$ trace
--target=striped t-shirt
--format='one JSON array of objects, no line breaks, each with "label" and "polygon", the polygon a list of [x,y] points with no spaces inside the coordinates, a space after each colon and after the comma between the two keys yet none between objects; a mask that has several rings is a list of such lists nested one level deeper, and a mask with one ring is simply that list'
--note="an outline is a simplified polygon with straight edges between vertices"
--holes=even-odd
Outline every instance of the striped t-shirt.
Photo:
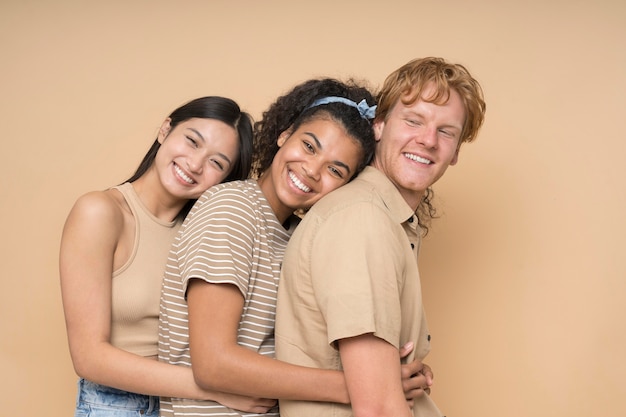
[{"label": "striped t-shirt", "polygon": [[[273,357],[275,352],[274,329],[277,292],[281,264],[286,246],[296,223],[293,219],[288,231],[279,222],[255,180],[244,180],[217,185],[204,193],[191,210],[173,244],[167,262],[161,295],[159,334],[159,360],[181,366],[191,366],[189,347],[188,311],[185,296],[190,278],[199,278],[211,283],[234,284],[244,296],[244,305],[238,331],[238,343],[261,354]],[[214,402],[161,397],[161,416],[191,415],[196,416],[226,416],[249,415]],[[270,411],[267,416],[278,416]]]}]

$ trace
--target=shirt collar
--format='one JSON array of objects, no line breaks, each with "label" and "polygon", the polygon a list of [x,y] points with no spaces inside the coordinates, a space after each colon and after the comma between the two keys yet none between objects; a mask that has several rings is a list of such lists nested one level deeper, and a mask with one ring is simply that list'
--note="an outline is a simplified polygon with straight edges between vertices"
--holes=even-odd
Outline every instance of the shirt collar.
[{"label": "shirt collar", "polygon": [[401,224],[415,216],[413,223],[415,228],[418,224],[416,215],[412,208],[406,202],[395,185],[379,170],[371,166],[367,166],[358,176],[354,181],[365,181],[372,184],[382,199],[385,205],[389,210],[393,219]]}]

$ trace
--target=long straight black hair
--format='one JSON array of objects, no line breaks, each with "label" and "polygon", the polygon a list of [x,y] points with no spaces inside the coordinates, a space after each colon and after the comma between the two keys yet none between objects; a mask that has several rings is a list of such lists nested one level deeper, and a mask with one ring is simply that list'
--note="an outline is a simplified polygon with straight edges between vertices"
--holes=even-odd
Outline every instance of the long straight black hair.
[{"label": "long straight black hair", "polygon": [[[171,131],[179,124],[192,118],[213,119],[221,121],[234,128],[238,132],[239,146],[239,154],[231,171],[223,182],[248,178],[251,169],[253,148],[252,117],[247,113],[242,111],[237,103],[231,99],[218,96],[207,96],[195,99],[179,107],[169,115]],[[135,172],[126,182],[134,182],[147,172],[154,162],[161,145],[157,137]],[[189,201],[181,211],[178,217],[185,217],[196,200],[194,199]]]}]

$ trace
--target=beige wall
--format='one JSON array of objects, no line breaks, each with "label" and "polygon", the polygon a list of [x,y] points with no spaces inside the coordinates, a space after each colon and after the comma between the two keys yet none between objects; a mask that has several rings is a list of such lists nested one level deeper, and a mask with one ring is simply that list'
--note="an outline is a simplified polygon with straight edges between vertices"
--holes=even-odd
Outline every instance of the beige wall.
[{"label": "beige wall", "polygon": [[436,187],[443,214],[425,242],[420,264],[434,348],[429,360],[436,373],[435,399],[448,416],[484,417],[624,415],[626,269],[624,251],[626,195],[625,141],[626,53],[626,5],[622,0],[572,1],[558,0],[342,1],[103,1],[0,1],[0,116],[2,124],[0,183],[4,237],[2,241],[3,289],[0,295],[0,393],[2,416],[40,415],[67,416],[72,414],[76,379],[69,358],[61,307],[57,265],[58,243],[64,219],[76,197],[89,190],[105,188],[128,177],[148,147],[163,116],[184,101],[209,93],[232,96],[257,117],[275,96],[302,79],[320,75],[363,77],[378,87],[386,74],[413,57],[437,55],[464,63],[483,84],[488,104],[487,122],[477,142],[463,148],[460,161]]}]

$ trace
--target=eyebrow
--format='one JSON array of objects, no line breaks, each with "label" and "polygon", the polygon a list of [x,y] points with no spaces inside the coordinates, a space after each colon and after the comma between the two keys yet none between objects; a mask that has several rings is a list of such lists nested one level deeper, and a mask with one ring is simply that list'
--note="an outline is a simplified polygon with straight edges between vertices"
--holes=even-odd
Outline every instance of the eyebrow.
[{"label": "eyebrow", "polygon": [[[200,132],[194,128],[190,127],[188,129],[192,131],[206,144],[206,140]],[[232,165],[232,161],[224,154],[220,152],[218,152],[217,155],[221,157],[225,160],[230,164]]]},{"label": "eyebrow", "polygon": [[[316,136],[311,132],[305,132],[303,133],[311,137],[315,142],[317,147],[321,150],[324,148]],[[349,175],[351,172],[349,166],[341,161],[337,160],[333,161],[334,164],[344,168],[347,172]]]}]

